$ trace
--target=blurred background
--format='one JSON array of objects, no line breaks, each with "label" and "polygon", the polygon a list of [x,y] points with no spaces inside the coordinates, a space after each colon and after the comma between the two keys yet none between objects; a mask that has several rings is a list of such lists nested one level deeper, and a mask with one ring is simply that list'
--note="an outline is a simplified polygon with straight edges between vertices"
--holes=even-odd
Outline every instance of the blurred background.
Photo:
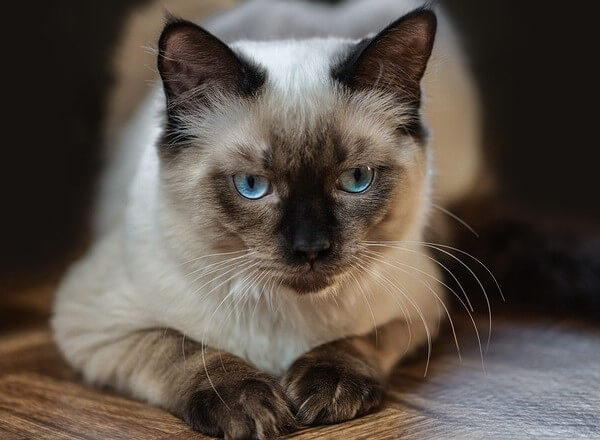
[{"label": "blurred background", "polygon": [[[110,59],[120,35],[126,14],[146,0],[57,0],[30,5],[21,1],[21,11],[5,12],[3,45],[3,111],[2,211],[0,283],[3,294],[14,287],[60,272],[62,267],[85,246],[95,181],[101,164],[101,131],[107,94],[112,81]],[[503,0],[441,0],[461,31],[484,102],[486,148],[501,182],[502,191],[514,204],[542,221],[558,222],[580,231],[597,230],[600,223],[597,69],[595,65],[597,35],[592,13],[583,7],[554,6],[549,2],[514,2]]]}]

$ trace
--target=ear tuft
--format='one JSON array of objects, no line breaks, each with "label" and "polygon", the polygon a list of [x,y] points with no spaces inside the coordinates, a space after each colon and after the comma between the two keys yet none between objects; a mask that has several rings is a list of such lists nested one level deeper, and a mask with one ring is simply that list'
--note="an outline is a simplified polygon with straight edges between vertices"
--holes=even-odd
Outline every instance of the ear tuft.
[{"label": "ear tuft", "polygon": [[169,104],[177,103],[191,99],[201,99],[212,90],[218,90],[225,93],[248,94],[260,87],[264,81],[264,73],[257,67],[235,54],[232,49],[219,39],[195,24],[169,15],[164,29],[159,40],[158,68]]},{"label": "ear tuft", "polygon": [[391,24],[373,38],[358,43],[354,50],[346,60],[334,70],[333,77],[352,88],[379,88],[393,93],[405,100],[418,103],[420,99],[420,82],[423,76],[433,48],[437,24],[437,19],[435,13],[429,9],[420,8],[402,17]]}]

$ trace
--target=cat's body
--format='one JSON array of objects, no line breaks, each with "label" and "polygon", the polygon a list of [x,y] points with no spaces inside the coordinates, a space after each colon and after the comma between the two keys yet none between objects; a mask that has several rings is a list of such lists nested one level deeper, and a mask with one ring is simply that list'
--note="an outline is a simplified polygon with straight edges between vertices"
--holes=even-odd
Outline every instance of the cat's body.
[{"label": "cat's body", "polygon": [[[169,101],[167,134],[164,130],[164,93],[158,91],[144,103],[117,141],[116,166],[109,172],[100,207],[99,238],[89,253],[70,270],[58,293],[53,324],[57,343],[68,360],[91,382],[109,385],[175,412],[197,429],[234,438],[267,437],[286,430],[294,422],[285,402],[290,401],[301,423],[336,422],[359,415],[380,403],[384,377],[400,358],[433,337],[445,312],[439,270],[421,243],[431,218],[433,200],[457,200],[469,192],[480,172],[478,146],[479,131],[476,99],[461,53],[445,20],[441,20],[435,60],[425,80],[424,119],[436,147],[428,146],[424,127],[414,119],[421,93],[408,79],[397,89],[416,98],[399,104],[378,84],[402,79],[360,69],[371,58],[351,54],[360,41],[344,39],[378,31],[390,20],[418,6],[415,2],[363,2],[351,2],[337,19],[316,20],[313,14],[327,18],[320,5],[251,3],[218,18],[208,28],[226,39],[332,35],[328,38],[261,42],[242,41],[230,45],[241,59],[187,23],[170,23],[161,40],[159,66]],[[367,164],[377,170],[370,191],[363,196],[327,189],[322,195],[319,180],[340,162],[350,167]],[[273,176],[273,192],[257,203],[236,196],[228,176],[260,168],[276,167],[286,180]],[[222,72],[210,81],[227,90],[198,90],[185,84],[189,75],[208,75],[203,66],[179,57],[203,45],[193,45],[194,38],[223,53],[212,60]],[[435,24],[429,11],[422,11],[398,24],[398,44],[421,44],[410,51],[427,50]],[[315,234],[326,235],[327,245],[314,251],[295,247],[298,241],[312,240]],[[428,53],[406,68],[421,76]],[[240,87],[239,98],[226,95],[232,87]],[[336,206],[337,212],[322,206],[325,199]],[[201,147],[179,146],[181,138]],[[281,389],[275,378],[262,372],[284,377]],[[399,248],[384,247],[394,241],[403,241]],[[278,28],[268,27],[269,22],[286,24]],[[270,241],[266,231],[279,231]],[[311,269],[296,259],[306,257]],[[288,237],[295,251],[288,253]]]}]

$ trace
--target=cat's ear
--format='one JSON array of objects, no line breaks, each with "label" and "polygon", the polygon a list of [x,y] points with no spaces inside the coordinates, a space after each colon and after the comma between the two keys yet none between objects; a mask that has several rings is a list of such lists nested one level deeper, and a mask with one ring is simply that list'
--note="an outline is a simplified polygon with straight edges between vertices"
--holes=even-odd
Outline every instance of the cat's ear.
[{"label": "cat's ear", "polygon": [[195,24],[187,21],[170,18],[159,39],[158,69],[161,76],[170,111],[186,103],[201,101],[210,93],[218,92],[246,95],[251,93],[261,86],[264,81],[264,72],[257,67],[236,55],[232,49],[219,39]]},{"label": "cat's ear", "polygon": [[437,20],[434,12],[428,9],[420,8],[395,21],[374,37],[358,43],[347,59],[334,70],[333,75],[338,80],[352,88],[379,88],[393,93],[405,100],[418,102],[420,98],[420,82],[424,74],[433,47],[437,25]]}]

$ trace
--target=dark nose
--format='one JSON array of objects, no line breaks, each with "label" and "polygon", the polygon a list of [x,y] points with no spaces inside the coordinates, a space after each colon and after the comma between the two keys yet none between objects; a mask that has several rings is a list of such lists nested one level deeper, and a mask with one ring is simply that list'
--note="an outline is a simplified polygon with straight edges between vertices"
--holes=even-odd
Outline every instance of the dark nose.
[{"label": "dark nose", "polygon": [[299,257],[306,259],[309,263],[313,264],[317,259],[326,255],[331,247],[330,242],[326,237],[319,237],[308,240],[304,238],[299,237],[294,240],[292,248]]}]

